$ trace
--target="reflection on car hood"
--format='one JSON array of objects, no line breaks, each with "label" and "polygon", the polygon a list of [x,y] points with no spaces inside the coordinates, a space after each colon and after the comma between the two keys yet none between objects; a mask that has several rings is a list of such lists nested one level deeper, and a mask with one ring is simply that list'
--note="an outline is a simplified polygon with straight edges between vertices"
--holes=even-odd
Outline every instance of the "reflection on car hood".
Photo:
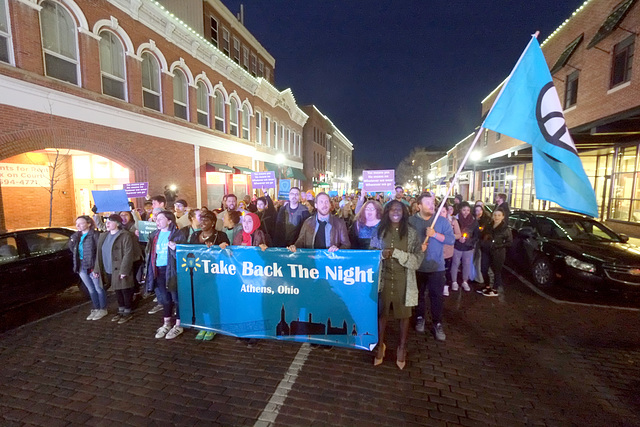
[{"label": "reflection on car hood", "polygon": [[583,254],[589,258],[601,260],[603,262],[609,264],[640,266],[640,247],[629,243],[620,243],[600,241],[588,241],[576,240],[572,241],[558,240],[552,240],[553,244],[562,249],[569,254]]}]

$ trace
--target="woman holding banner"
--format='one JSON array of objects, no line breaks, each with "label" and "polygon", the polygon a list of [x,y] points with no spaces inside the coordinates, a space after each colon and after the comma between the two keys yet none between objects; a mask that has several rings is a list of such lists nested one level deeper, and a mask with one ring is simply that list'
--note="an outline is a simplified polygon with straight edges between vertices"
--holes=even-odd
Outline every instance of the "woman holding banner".
[{"label": "woman holding banner", "polygon": [[408,222],[409,215],[408,208],[398,200],[392,200],[385,206],[377,233],[371,240],[371,249],[381,249],[382,262],[380,275],[378,305],[379,339],[376,355],[374,359],[374,366],[380,365],[383,361],[385,354],[386,346],[384,342],[386,325],[391,312],[395,318],[400,320],[400,342],[397,349],[396,365],[402,370],[406,365],[407,343],[412,307],[418,304],[418,289],[416,279],[416,271],[419,267],[424,257],[421,247],[421,242],[415,230]]},{"label": "woman holding banner", "polygon": [[377,234],[378,228],[381,220],[383,209],[379,202],[372,200],[368,200],[358,212],[350,229],[350,239],[353,244],[353,249],[369,249],[371,238]]},{"label": "woman holding banner", "polygon": [[207,210],[201,213],[200,218],[200,224],[201,228],[193,233],[189,239],[188,244],[204,244],[208,247],[215,245],[219,245],[223,249],[230,244],[226,233],[215,229],[215,225],[217,221],[216,213]]}]

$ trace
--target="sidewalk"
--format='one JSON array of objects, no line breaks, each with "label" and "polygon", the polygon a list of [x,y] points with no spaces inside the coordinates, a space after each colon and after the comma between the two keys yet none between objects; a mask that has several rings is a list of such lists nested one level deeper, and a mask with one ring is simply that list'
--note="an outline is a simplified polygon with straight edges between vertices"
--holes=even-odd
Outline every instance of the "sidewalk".
[{"label": "sidewalk", "polygon": [[640,426],[640,329],[638,312],[555,304],[536,295],[508,274],[506,301],[470,293],[455,292],[446,300],[445,327],[447,342],[438,344],[430,334],[421,335],[411,331],[407,366],[402,372],[394,365],[398,323],[391,321],[386,360],[380,367],[372,367],[372,354],[361,350],[309,348],[300,344],[265,340],[251,348],[231,337],[218,336],[211,342],[194,341],[195,332],[189,330],[173,341],[152,338],[161,321],[160,314],[148,315],[142,308],[133,320],[121,326],[110,322],[109,316],[99,321],[85,321],[89,306],[85,305],[37,323],[0,335],[0,417],[2,426],[25,425],[59,426],[76,425],[104,426],[123,425],[268,425],[271,419],[279,426],[335,425],[346,426],[454,426],[522,426],[539,425]]}]

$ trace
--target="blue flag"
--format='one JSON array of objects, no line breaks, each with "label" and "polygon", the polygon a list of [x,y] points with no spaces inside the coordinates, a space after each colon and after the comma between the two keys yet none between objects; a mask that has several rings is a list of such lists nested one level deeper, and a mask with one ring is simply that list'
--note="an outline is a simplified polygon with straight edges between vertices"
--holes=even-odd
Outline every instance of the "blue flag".
[{"label": "blue flag", "polygon": [[509,136],[532,145],[534,177],[537,198],[551,201],[569,210],[597,217],[598,208],[593,187],[586,174],[566,124],[557,92],[537,38],[533,37],[497,98],[484,123],[483,127]]}]

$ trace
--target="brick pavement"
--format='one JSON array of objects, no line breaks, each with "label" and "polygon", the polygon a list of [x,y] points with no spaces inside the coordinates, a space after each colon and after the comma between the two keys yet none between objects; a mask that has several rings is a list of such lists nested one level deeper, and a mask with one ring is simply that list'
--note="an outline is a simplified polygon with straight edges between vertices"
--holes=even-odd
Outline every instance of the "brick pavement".
[{"label": "brick pavement", "polygon": [[294,380],[283,405],[267,405],[300,349],[301,344],[264,340],[250,350],[235,338],[219,336],[212,342],[197,342],[193,330],[172,341],[152,338],[161,321],[160,315],[139,314],[130,322],[120,326],[109,321],[109,317],[97,322],[86,322],[87,305],[0,336],[0,424],[4,426],[23,425],[59,426],[253,425],[266,408],[277,426],[335,425],[346,426],[456,426],[545,426],[640,426],[640,313],[579,306],[557,305],[538,296],[509,275],[505,301],[469,293],[454,293],[447,299],[445,318],[446,343],[436,343],[430,335],[410,335],[408,366],[400,372],[394,364],[397,324],[392,324],[385,363],[375,369],[369,352],[336,348],[330,351],[312,348]]}]

